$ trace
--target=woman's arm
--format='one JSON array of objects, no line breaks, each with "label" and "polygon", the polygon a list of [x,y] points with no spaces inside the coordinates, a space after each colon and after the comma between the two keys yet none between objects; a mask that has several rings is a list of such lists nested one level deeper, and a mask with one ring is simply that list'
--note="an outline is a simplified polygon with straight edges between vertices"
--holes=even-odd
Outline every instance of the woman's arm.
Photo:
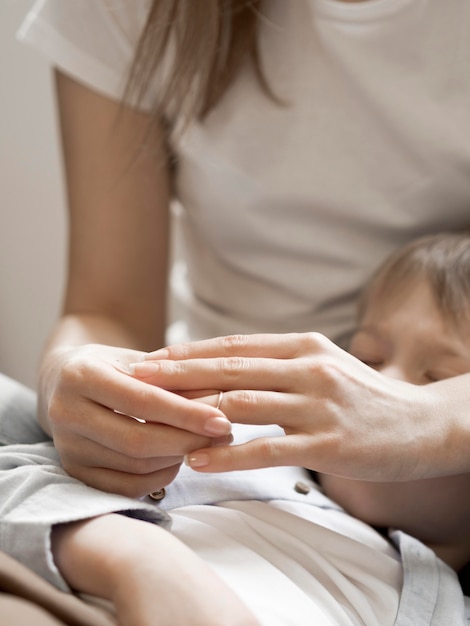
[{"label": "woman's arm", "polygon": [[[215,472],[278,465],[300,465],[325,473],[349,478],[380,481],[405,481],[470,472],[470,424],[468,413],[470,375],[464,375],[422,386],[418,386],[389,378],[375,371],[319,334],[300,334],[235,336],[169,347],[148,356],[147,361],[135,364],[132,369],[140,379],[171,389],[219,389],[225,391],[221,405],[223,411],[232,422],[259,424],[277,423],[285,429],[286,437],[258,439],[242,445],[199,450],[190,454],[188,461],[195,470]],[[211,396],[205,400],[215,406],[218,396]]]},{"label": "woman's arm", "polygon": [[242,602],[202,560],[174,536],[157,526],[119,515],[111,514],[90,520],[56,527],[52,539],[56,563],[67,581],[73,589],[110,600],[115,607],[119,624],[127,626],[173,626],[178,623],[193,626],[256,626],[258,622]]},{"label": "woman's arm", "polygon": [[[123,370],[128,362],[140,358],[143,352],[162,344],[165,322],[170,184],[163,131],[158,123],[149,126],[150,116],[128,108],[90,90],[58,72],[57,88],[70,213],[68,274],[63,314],[45,352],[40,369],[39,394],[40,423],[53,437],[65,468],[74,476],[100,489],[139,496],[168,484],[176,475],[185,451],[210,443],[210,435],[226,435],[231,427],[218,411],[199,406],[177,396],[132,380]],[[147,420],[145,424],[129,419],[129,415]]]}]

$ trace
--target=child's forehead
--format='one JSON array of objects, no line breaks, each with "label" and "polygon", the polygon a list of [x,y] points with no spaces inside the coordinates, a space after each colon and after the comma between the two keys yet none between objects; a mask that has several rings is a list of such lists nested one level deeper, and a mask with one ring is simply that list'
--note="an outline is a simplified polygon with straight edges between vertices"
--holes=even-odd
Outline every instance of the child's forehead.
[{"label": "child's forehead", "polygon": [[[443,305],[430,278],[424,273],[411,275],[395,280],[393,276],[376,277],[367,290],[358,311],[358,321],[360,322],[372,316],[384,319],[389,315],[399,310],[406,312],[412,308],[416,314],[416,307],[420,308],[421,318],[426,317],[439,318],[442,322],[442,328],[447,332],[459,335],[466,340],[470,338],[470,296],[461,301],[457,309],[450,310]],[[410,325],[416,320],[410,316],[409,321]]]},{"label": "child's forehead", "polygon": [[[406,307],[408,296],[413,293],[419,288],[427,288],[432,295],[432,286],[428,278],[425,276],[412,275],[398,279],[392,276],[378,276],[370,283],[365,292],[359,307],[359,316],[363,318],[365,314],[375,310],[388,311]],[[434,303],[435,308],[439,309],[437,299]],[[430,300],[434,300],[433,296]]]}]

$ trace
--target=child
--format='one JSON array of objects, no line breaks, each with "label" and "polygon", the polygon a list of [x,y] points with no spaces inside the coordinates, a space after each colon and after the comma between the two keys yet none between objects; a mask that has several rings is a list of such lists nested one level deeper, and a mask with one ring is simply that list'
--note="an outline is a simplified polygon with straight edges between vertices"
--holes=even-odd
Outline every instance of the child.
[{"label": "child", "polygon": [[[391,256],[377,272],[360,299],[358,328],[351,341],[350,352],[360,360],[386,375],[417,385],[432,384],[470,371],[470,236],[466,234],[446,235],[426,236],[412,242]],[[470,559],[470,473],[460,475],[402,482],[384,483],[344,479],[333,475],[321,475],[321,482],[328,495],[341,504],[347,511],[374,526],[399,528],[416,537],[429,546],[445,561],[459,571]]]}]

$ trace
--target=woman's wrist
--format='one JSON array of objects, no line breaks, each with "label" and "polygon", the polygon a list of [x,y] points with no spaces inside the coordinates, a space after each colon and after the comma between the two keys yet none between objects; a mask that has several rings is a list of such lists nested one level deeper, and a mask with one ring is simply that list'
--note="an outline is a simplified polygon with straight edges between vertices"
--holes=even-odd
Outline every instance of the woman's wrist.
[{"label": "woman's wrist", "polygon": [[422,467],[421,478],[470,473],[470,421],[468,417],[470,374],[466,374],[437,382],[422,388],[431,393],[431,401],[427,406],[427,413],[423,424],[421,454],[418,464]]},{"label": "woman's wrist", "polygon": [[49,419],[49,409],[50,399],[56,386],[57,374],[61,366],[64,347],[53,347],[46,351],[40,365],[38,379],[38,420],[41,426],[48,434],[52,436],[52,431]]}]

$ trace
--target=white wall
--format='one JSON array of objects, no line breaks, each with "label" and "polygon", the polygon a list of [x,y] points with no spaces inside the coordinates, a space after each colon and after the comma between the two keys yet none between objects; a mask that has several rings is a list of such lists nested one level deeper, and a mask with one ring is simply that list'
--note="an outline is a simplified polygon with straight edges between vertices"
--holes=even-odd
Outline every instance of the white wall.
[{"label": "white wall", "polygon": [[15,32],[24,15],[33,4],[33,0],[1,0],[0,5],[0,260],[0,371],[14,377],[31,386],[35,385],[35,374],[41,347],[58,313],[64,272],[65,209],[54,107],[51,73],[45,60],[32,49],[15,41]]}]

